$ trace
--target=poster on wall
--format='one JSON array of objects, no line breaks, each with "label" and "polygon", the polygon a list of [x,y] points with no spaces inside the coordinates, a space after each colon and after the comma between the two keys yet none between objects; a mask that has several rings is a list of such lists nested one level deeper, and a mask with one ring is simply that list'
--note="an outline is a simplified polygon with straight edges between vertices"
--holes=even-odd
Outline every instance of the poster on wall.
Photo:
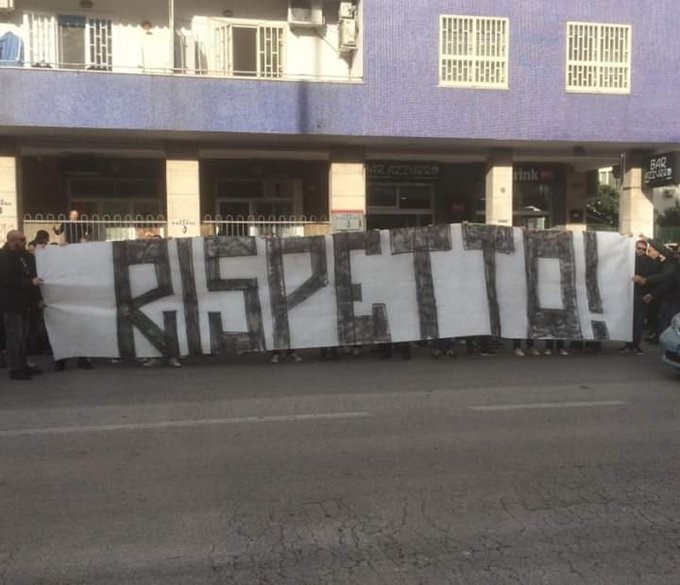
[{"label": "poster on wall", "polygon": [[398,342],[481,335],[509,338],[556,338],[578,340],[630,340],[632,329],[632,313],[634,256],[632,239],[611,233],[552,231],[527,232],[511,227],[464,224],[287,238],[221,237],[160,239],[78,244],[41,250],[37,258],[39,275],[44,279],[45,320],[56,359],[79,356],[123,358],[217,354]]}]

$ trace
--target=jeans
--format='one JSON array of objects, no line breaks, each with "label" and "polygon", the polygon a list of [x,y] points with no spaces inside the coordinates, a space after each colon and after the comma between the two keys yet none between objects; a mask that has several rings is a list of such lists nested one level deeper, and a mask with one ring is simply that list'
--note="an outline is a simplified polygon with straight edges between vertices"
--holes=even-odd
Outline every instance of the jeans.
[{"label": "jeans", "polygon": [[10,372],[23,370],[27,365],[27,354],[24,315],[22,312],[4,312],[2,315],[5,335],[7,359]]}]

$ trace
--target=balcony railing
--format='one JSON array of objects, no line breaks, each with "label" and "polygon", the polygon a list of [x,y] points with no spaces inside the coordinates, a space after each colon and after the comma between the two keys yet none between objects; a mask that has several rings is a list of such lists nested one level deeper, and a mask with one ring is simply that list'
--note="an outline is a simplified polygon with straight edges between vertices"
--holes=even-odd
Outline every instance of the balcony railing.
[{"label": "balcony railing", "polygon": [[343,27],[337,22],[319,28],[314,35],[296,35],[287,21],[267,19],[251,20],[213,16],[194,16],[189,27],[179,28],[161,22],[154,26],[148,21],[132,25],[124,15],[102,18],[87,14],[68,16],[46,11],[15,11],[7,23],[0,23],[0,36],[6,39],[0,45],[0,66],[40,69],[60,69],[102,72],[223,77],[239,79],[302,80],[348,82],[359,82],[362,76],[360,62],[354,62],[356,40],[349,51],[344,51]]}]

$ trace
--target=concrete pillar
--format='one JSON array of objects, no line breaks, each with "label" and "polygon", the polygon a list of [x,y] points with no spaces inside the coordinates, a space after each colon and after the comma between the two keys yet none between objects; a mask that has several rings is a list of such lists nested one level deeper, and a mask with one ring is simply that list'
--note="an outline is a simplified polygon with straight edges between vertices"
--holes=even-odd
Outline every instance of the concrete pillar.
[{"label": "concrete pillar", "polygon": [[496,150],[491,153],[487,161],[486,184],[485,194],[486,204],[486,224],[513,226],[513,168],[512,151],[506,150]]},{"label": "concrete pillar", "polygon": [[168,237],[191,237],[200,235],[201,220],[200,213],[200,186],[199,163],[198,159],[167,159],[166,164],[166,185],[168,232]]},{"label": "concrete pillar", "polygon": [[17,161],[15,156],[0,156],[0,246],[4,245],[7,232],[13,229],[18,229],[20,224],[19,218],[17,179]]},{"label": "concrete pillar", "polygon": [[586,222],[586,208],[589,195],[588,190],[588,174],[585,172],[579,172],[570,167],[567,171],[566,198],[566,229],[573,231],[585,231],[587,227]]},{"label": "concrete pillar", "polygon": [[637,236],[641,234],[652,237],[654,233],[654,214],[653,193],[652,189],[643,189],[641,160],[645,153],[630,152],[625,155],[625,170],[619,208],[619,232],[625,235],[632,235]]},{"label": "concrete pillar", "polygon": [[331,161],[329,172],[329,212],[333,231],[364,231],[366,224],[365,218],[366,210],[366,179],[365,164],[363,160],[359,161]]}]

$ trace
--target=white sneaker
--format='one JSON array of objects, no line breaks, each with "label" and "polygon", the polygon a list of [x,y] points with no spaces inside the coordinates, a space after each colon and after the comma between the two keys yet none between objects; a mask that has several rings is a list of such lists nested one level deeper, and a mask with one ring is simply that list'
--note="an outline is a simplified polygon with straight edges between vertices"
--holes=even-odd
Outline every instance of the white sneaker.
[{"label": "white sneaker", "polygon": [[301,356],[295,353],[292,353],[287,356],[287,360],[289,361],[298,363],[303,361]]},{"label": "white sneaker", "polygon": [[270,361],[273,364],[278,364],[279,362],[279,357],[278,353],[276,353],[271,356]]},{"label": "white sneaker", "polygon": [[514,355],[518,357],[524,357],[525,355],[524,351],[519,347],[518,347],[513,350]]},{"label": "white sneaker", "polygon": [[559,352],[561,356],[568,356],[569,354],[567,350],[565,349],[560,349]]},{"label": "white sneaker", "polygon": [[168,365],[172,367],[178,368],[182,367],[182,365],[178,358],[173,357],[168,360]]},{"label": "white sneaker", "polygon": [[530,355],[535,356],[540,356],[541,354],[541,352],[537,349],[534,347],[532,347],[529,351]]},{"label": "white sneaker", "polygon": [[442,355],[442,351],[439,349],[435,349],[433,352],[433,356],[434,358],[438,358]]},{"label": "white sneaker", "polygon": [[154,367],[160,365],[160,361],[159,358],[150,358],[143,361],[142,362],[142,366],[147,367]]},{"label": "white sneaker", "polygon": [[553,355],[552,354],[552,350],[550,349],[545,349],[544,351],[544,355],[549,356]]}]

